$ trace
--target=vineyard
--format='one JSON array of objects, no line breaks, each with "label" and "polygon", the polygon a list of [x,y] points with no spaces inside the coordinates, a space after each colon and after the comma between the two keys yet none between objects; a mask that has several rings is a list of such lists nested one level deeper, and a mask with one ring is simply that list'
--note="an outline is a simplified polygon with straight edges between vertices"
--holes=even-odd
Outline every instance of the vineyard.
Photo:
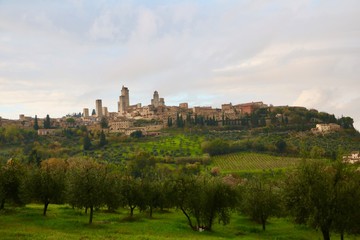
[{"label": "vineyard", "polygon": [[220,168],[221,172],[238,172],[260,170],[279,169],[286,168],[294,166],[301,161],[301,158],[289,157],[274,156],[265,154],[251,153],[234,153],[230,154],[217,156],[212,157],[212,166]]}]

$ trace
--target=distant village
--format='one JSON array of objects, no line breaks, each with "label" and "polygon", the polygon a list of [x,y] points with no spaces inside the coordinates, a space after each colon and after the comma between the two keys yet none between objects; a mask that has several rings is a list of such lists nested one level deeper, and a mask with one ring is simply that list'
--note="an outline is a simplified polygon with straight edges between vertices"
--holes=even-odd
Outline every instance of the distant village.
[{"label": "distant village", "polygon": [[[64,128],[82,126],[86,126],[90,129],[100,129],[100,125],[101,119],[105,118],[108,123],[108,131],[111,133],[123,133],[129,135],[135,131],[141,131],[145,133],[158,131],[168,126],[168,120],[172,118],[173,122],[179,116],[191,116],[193,117],[200,116],[205,119],[211,118],[213,121],[220,122],[225,118],[229,120],[235,120],[247,114],[249,115],[259,108],[267,108],[268,106],[262,102],[255,102],[239,104],[234,105],[230,103],[226,104],[222,104],[221,108],[213,108],[210,106],[197,106],[190,108],[188,103],[180,103],[179,106],[166,106],[164,98],[160,97],[159,93],[155,91],[150,105],[144,106],[140,103],[130,105],[130,98],[129,89],[123,85],[119,98],[117,112],[109,112],[107,107],[102,105],[102,100],[98,98],[95,102],[95,107],[90,114],[90,108],[84,108],[81,115],[77,117],[69,116],[53,119],[51,119],[51,125],[53,129],[39,129],[37,134],[42,135],[52,134],[56,128]],[[20,127],[32,127],[34,123],[34,118],[20,114],[18,120],[0,119],[0,125],[12,124],[16,123]],[[138,126],[133,123],[137,120],[144,120],[145,123]],[[38,118],[39,126],[45,119]],[[75,121],[68,121],[69,117]]]},{"label": "distant village", "polygon": [[[107,107],[102,105],[102,99],[95,100],[95,106],[90,113],[90,108],[83,108],[83,112],[73,116],[69,115],[61,118],[51,118],[51,128],[42,128],[38,129],[38,135],[50,135],[55,133],[56,129],[71,128],[82,126],[86,126],[89,130],[101,130],[101,121],[105,119],[107,124],[107,131],[110,133],[121,133],[128,135],[136,131],[140,131],[145,135],[149,135],[154,134],[158,131],[169,126],[169,121],[174,122],[181,116],[181,119],[190,118],[199,118],[215,122],[217,127],[224,123],[224,118],[227,121],[238,121],[245,116],[250,116],[254,111],[268,108],[269,106],[260,101],[247,103],[235,104],[230,103],[222,104],[220,108],[214,108],[210,106],[195,106],[190,108],[187,102],[181,103],[177,106],[166,106],[165,99],[160,97],[159,93],[155,90],[150,104],[143,107],[141,103],[130,105],[129,89],[122,85],[121,94],[117,103],[118,108],[118,112],[109,112]],[[0,119],[0,126],[15,124],[19,127],[27,128],[28,127],[33,127],[34,123],[34,118],[20,114],[18,120]],[[311,130],[315,134],[326,134],[326,133],[340,130],[340,125],[334,123],[326,124],[319,123]],[[270,124],[270,119],[264,119],[263,127]],[[40,127],[45,119],[40,118],[37,120]],[[284,119],[282,114],[277,114],[275,118],[280,118]]]}]

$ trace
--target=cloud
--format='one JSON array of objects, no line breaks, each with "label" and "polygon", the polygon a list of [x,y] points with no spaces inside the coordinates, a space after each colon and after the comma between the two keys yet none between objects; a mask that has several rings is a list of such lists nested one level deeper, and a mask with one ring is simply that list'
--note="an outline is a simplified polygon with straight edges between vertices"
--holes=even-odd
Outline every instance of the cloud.
[{"label": "cloud", "polygon": [[[355,0],[343,1],[315,1],[310,0],[290,1],[203,1],[197,2],[93,1],[70,0],[58,2],[45,2],[39,1],[20,4],[10,1],[0,3],[0,109],[13,109],[12,116],[18,116],[18,111],[25,109],[39,111],[37,106],[50,107],[45,103],[41,106],[41,97],[48,95],[60,107],[50,108],[52,115],[61,115],[94,105],[94,99],[101,98],[111,111],[116,111],[116,105],[122,84],[130,87],[131,101],[148,104],[154,90],[158,90],[167,103],[177,105],[179,101],[199,105],[210,105],[219,106],[225,102],[237,103],[260,100],[277,105],[297,104],[339,114],[357,115],[356,104],[351,104],[358,95],[360,68],[360,2]],[[8,102],[12,95],[16,100]],[[69,101],[77,101],[72,106]]]},{"label": "cloud", "polygon": [[110,40],[114,40],[116,36],[119,32],[119,30],[115,24],[112,20],[112,16],[110,11],[104,11],[100,16],[96,18],[90,30],[90,35],[96,40],[101,39]]},{"label": "cloud", "polygon": [[333,105],[332,101],[333,97],[331,92],[318,89],[310,89],[306,90],[303,90],[300,94],[299,96],[294,103],[295,106],[302,106],[310,108],[320,108],[325,106],[327,107]]}]

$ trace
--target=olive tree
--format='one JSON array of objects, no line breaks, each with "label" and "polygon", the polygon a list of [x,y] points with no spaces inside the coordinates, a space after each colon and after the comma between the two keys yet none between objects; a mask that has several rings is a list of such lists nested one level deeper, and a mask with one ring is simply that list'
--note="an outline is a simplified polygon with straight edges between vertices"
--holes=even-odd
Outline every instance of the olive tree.
[{"label": "olive tree", "polygon": [[41,162],[41,166],[34,174],[31,180],[32,190],[32,198],[43,203],[44,204],[43,215],[46,216],[47,209],[50,202],[55,203],[63,203],[65,198],[66,182],[66,177],[67,163],[62,159],[51,158]]},{"label": "olive tree", "polygon": [[107,166],[108,165],[99,163],[91,159],[79,159],[81,160],[71,161],[68,175],[69,179],[69,202],[75,206],[80,208],[85,207],[85,209],[90,209],[89,224],[93,223],[92,222],[94,209],[100,207],[104,205],[104,189],[106,188]]},{"label": "olive tree", "polygon": [[215,219],[224,224],[229,223],[231,210],[234,209],[237,203],[237,192],[235,188],[224,182],[220,179],[222,178],[202,175],[203,176],[180,176],[176,181],[174,188],[174,196],[176,207],[181,210],[186,217],[189,225],[193,230],[206,230],[211,231]]},{"label": "olive tree", "polygon": [[265,231],[268,218],[272,216],[276,216],[281,214],[280,189],[271,179],[267,178],[263,175],[264,176],[254,177],[247,182],[244,187],[244,192],[242,201],[240,209],[242,213],[249,216],[253,220],[261,224],[262,224],[262,229]]},{"label": "olive tree", "polygon": [[359,173],[350,169],[339,162],[331,165],[321,162],[303,162],[297,170],[288,176],[284,193],[287,208],[294,217],[296,223],[302,224],[306,224],[316,229],[320,229],[324,240],[330,240],[330,230],[339,231],[343,238],[344,232],[354,232],[359,231],[359,219],[360,214],[359,199],[360,194],[358,188],[360,183],[359,178]]},{"label": "olive tree", "polygon": [[6,200],[16,204],[23,204],[24,189],[24,185],[27,175],[26,168],[22,164],[15,160],[9,160],[5,165],[1,166],[0,175],[0,209],[4,209]]}]

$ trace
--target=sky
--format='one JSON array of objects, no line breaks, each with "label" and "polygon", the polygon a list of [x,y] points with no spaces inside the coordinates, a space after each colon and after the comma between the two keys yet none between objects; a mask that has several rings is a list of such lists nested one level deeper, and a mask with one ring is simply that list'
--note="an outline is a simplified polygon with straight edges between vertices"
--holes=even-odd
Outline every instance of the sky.
[{"label": "sky", "polygon": [[182,0],[154,1],[60,0],[47,1],[35,0],[0,0],[0,114],[2,118],[18,119],[18,115],[45,117],[47,113],[52,117],[60,117],[70,113],[81,112],[83,108],[95,109],[95,100],[100,98],[110,111],[117,111],[117,102],[123,85],[130,89],[130,104],[141,103],[148,106],[156,89],[165,100],[165,104],[170,106],[185,102],[191,106],[207,106],[220,107],[224,102],[236,104],[257,101],[275,105],[303,106],[334,114],[338,117],[349,116],[354,119],[356,129],[360,129],[360,2],[356,0],[206,0],[192,1]]}]

